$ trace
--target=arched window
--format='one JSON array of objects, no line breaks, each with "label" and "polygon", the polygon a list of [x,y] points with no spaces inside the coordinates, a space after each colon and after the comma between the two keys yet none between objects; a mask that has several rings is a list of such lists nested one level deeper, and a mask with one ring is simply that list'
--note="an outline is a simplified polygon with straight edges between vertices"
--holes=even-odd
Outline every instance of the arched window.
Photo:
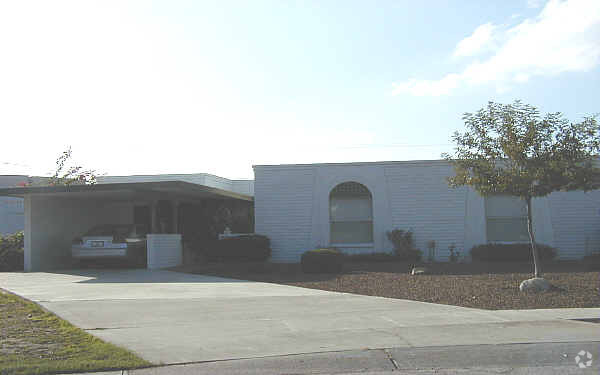
[{"label": "arched window", "polygon": [[330,242],[334,244],[354,243],[373,243],[372,208],[372,197],[370,191],[363,185],[356,182],[346,182],[336,186],[331,192],[329,198],[330,220]]}]

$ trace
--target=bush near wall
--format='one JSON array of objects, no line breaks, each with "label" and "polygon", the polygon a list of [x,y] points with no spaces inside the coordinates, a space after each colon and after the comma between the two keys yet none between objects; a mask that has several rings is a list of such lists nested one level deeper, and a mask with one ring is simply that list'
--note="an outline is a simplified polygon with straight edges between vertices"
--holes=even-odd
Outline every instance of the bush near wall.
[{"label": "bush near wall", "polygon": [[21,271],[24,269],[24,231],[20,231],[13,234],[4,236],[0,236],[0,272]]},{"label": "bush near wall", "polygon": [[599,271],[600,269],[600,252],[595,254],[588,255],[583,258],[584,265],[585,264],[586,265],[586,269],[590,271]]},{"label": "bush near wall", "polygon": [[[507,244],[501,244],[491,243],[474,246],[470,251],[472,259],[478,261],[532,261],[533,257],[530,244],[529,243]],[[541,260],[551,260],[555,258],[557,254],[556,249],[546,245],[540,244],[536,244],[537,250]]]},{"label": "bush near wall", "polygon": [[338,273],[342,271],[345,255],[336,249],[316,249],[304,252],[301,257],[301,268],[304,273]]},{"label": "bush near wall", "polygon": [[414,233],[410,230],[395,229],[386,233],[388,238],[392,243],[394,247],[394,251],[399,260],[404,261],[420,261],[422,257],[422,251],[416,248],[413,234]]},{"label": "bush near wall", "polygon": [[382,252],[373,252],[369,253],[345,254],[345,261],[352,262],[399,262],[403,260],[394,254],[390,253]]},{"label": "bush near wall", "polygon": [[205,247],[204,254],[209,261],[265,261],[270,257],[271,253],[270,242],[269,238],[263,235],[253,234],[249,234],[236,237],[226,238],[217,240],[211,245]]}]

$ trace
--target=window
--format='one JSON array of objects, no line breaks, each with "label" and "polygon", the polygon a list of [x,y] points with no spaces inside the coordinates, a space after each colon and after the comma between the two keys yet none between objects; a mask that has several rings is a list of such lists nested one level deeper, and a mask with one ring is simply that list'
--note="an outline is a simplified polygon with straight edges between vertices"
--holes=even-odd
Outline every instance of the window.
[{"label": "window", "polygon": [[500,195],[496,196],[490,196],[485,198],[486,227],[487,242],[525,242],[529,240],[529,236],[527,226],[527,209],[526,202],[516,197]]},{"label": "window", "polygon": [[372,208],[372,197],[370,192],[364,185],[354,182],[346,182],[336,186],[331,192],[329,197],[330,219],[330,242],[337,244],[350,243],[354,244],[359,243],[373,243]]},{"label": "window", "polygon": [[20,215],[24,215],[24,200],[21,198],[6,198],[0,201],[0,206],[7,214]]}]

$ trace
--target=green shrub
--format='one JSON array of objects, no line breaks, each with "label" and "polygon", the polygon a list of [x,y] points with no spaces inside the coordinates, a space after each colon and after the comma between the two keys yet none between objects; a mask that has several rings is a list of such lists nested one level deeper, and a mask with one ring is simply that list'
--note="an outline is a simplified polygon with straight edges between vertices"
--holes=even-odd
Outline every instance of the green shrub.
[{"label": "green shrub", "polygon": [[388,262],[401,261],[395,254],[382,252],[373,252],[371,253],[349,254],[345,254],[345,260],[351,262]]},{"label": "green shrub", "polygon": [[456,250],[456,246],[453,242],[449,247],[448,249],[449,251],[449,258],[448,258],[451,263],[455,263],[458,262],[460,256],[460,252]]},{"label": "green shrub", "polygon": [[249,234],[235,237],[221,239],[216,241],[212,245],[204,247],[204,254],[209,261],[265,261],[270,257],[271,253],[270,242],[269,238],[263,235],[253,234]]},{"label": "green shrub", "polygon": [[20,231],[10,235],[0,236],[0,271],[22,271],[24,268],[24,231]]},{"label": "green shrub", "polygon": [[[530,243],[504,244],[491,243],[474,246],[470,252],[473,260],[484,261],[532,261],[533,259]],[[557,254],[556,249],[546,245],[540,244],[536,244],[536,247],[541,260],[551,260],[555,258]]]},{"label": "green shrub", "polygon": [[208,238],[208,236],[199,235],[196,233],[184,235],[182,240],[184,248],[185,260],[188,263],[194,264],[195,263],[199,263],[206,258],[206,255],[210,250],[213,246],[217,240],[213,238]]},{"label": "green shrub", "polygon": [[420,261],[422,257],[422,252],[416,248],[412,231],[408,230],[406,231],[399,229],[395,229],[387,232],[387,237],[392,243],[394,247],[394,251],[399,260],[406,261]]},{"label": "green shrub", "polygon": [[599,271],[600,269],[600,253],[598,253],[594,254],[588,255],[583,258],[583,261],[585,265],[587,270],[592,271]]},{"label": "green shrub", "polygon": [[343,267],[344,255],[339,251],[335,249],[318,249],[307,251],[301,256],[301,267],[303,272],[308,273],[338,273],[342,271]]}]

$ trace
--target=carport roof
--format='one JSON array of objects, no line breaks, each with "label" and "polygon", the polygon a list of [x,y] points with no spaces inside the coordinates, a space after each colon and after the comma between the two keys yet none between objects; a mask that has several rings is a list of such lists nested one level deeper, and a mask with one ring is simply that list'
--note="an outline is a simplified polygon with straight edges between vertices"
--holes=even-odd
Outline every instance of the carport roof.
[{"label": "carport roof", "polygon": [[148,194],[179,196],[192,199],[204,199],[208,198],[217,199],[234,199],[248,201],[252,201],[254,197],[230,191],[193,183],[181,181],[157,181],[153,182],[106,183],[102,184],[84,185],[35,186],[0,188],[0,196],[24,197],[26,195],[37,195],[71,197],[98,197],[123,196],[129,194],[143,193]]}]

